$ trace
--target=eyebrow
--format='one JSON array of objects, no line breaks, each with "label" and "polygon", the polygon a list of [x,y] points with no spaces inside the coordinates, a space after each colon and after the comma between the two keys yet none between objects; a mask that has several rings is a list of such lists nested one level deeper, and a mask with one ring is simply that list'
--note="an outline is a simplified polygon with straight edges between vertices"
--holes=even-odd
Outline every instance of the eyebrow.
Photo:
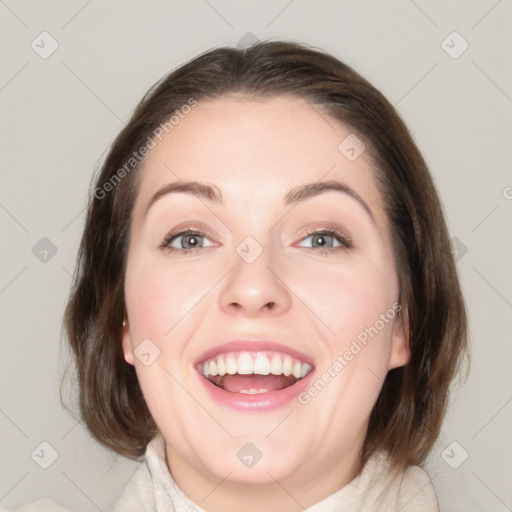
[{"label": "eyebrow", "polygon": [[[337,191],[345,194],[357,201],[364,209],[375,224],[375,219],[372,211],[365,201],[351,188],[346,184],[340,181],[330,180],[331,181],[316,182],[298,186],[288,191],[283,200],[284,205],[295,205],[305,200],[319,195],[328,191]],[[153,204],[161,198],[172,193],[187,193],[196,197],[221,204],[225,204],[225,200],[221,190],[216,185],[212,185],[195,181],[181,181],[169,183],[157,191],[150,200],[146,208],[145,216]]]}]

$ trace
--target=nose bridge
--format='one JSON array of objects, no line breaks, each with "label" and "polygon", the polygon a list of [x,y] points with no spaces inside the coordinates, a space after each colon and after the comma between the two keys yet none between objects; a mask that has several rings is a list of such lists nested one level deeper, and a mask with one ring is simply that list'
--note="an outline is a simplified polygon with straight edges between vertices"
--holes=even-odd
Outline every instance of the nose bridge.
[{"label": "nose bridge", "polygon": [[290,293],[283,281],[279,278],[275,268],[277,265],[270,248],[270,244],[262,245],[254,236],[247,236],[236,246],[233,261],[233,269],[226,277],[219,299],[221,309],[230,314],[234,312],[253,317],[266,312],[281,313],[287,310],[290,306]]}]

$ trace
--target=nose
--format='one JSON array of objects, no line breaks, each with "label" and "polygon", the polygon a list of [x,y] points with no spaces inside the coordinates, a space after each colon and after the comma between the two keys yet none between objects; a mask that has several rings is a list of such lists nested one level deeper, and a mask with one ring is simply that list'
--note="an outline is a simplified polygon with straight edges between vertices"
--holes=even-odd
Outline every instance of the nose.
[{"label": "nose", "polygon": [[236,254],[232,271],[228,273],[224,282],[219,297],[221,311],[231,315],[237,315],[249,318],[253,318],[264,315],[280,315],[288,311],[291,305],[291,292],[285,283],[286,279],[280,273],[275,264],[271,264],[267,251],[264,250],[255,261],[249,263]]}]

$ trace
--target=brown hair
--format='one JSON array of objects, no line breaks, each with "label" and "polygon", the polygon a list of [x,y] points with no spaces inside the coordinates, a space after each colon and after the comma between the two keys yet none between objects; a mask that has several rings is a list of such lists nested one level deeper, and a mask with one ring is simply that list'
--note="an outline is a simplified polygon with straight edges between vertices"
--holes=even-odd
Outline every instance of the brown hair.
[{"label": "brown hair", "polygon": [[266,41],[244,49],[218,48],[201,55],[175,70],[150,89],[110,148],[89,201],[86,223],[79,251],[74,283],[65,314],[65,330],[74,356],[78,380],[78,400],[81,416],[91,434],[101,443],[121,455],[136,459],[142,456],[148,443],[158,430],[144,400],[134,368],[125,362],[120,341],[122,324],[125,315],[124,282],[132,209],[138,188],[137,178],[140,162],[133,157],[162,124],[187,103],[235,94],[250,98],[283,95],[300,96],[325,115],[348,125],[364,142],[373,159],[375,175],[390,221],[404,322],[412,356],[406,365],[389,371],[371,415],[367,434],[360,456],[361,467],[376,449],[388,450],[395,469],[422,464],[436,439],[446,410],[449,388],[467,351],[467,318],[443,212],[435,187],[424,160],[398,113],[380,92],[353,70],[332,56],[302,44]]}]

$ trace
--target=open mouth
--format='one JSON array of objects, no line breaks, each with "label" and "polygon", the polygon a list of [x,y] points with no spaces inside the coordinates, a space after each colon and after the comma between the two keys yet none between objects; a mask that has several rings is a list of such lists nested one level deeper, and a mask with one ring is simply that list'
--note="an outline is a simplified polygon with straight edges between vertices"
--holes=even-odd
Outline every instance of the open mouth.
[{"label": "open mouth", "polygon": [[266,352],[232,352],[220,354],[197,365],[198,372],[211,383],[227,392],[243,394],[261,394],[285,389],[295,384],[311,372],[313,367],[309,364],[284,353],[273,351]]}]

